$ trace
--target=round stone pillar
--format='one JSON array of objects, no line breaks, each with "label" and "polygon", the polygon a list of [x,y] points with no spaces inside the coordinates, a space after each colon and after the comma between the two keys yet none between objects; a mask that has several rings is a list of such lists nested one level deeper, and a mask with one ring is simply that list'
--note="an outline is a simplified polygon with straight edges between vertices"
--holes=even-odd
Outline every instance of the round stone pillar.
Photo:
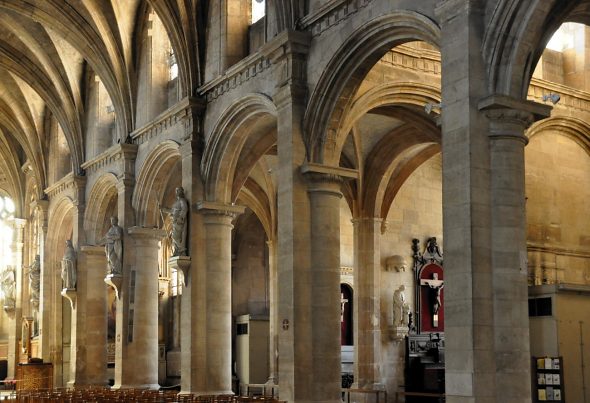
[{"label": "round stone pillar", "polygon": [[231,293],[231,232],[233,228],[232,221],[239,213],[243,212],[243,208],[215,203],[201,203],[198,207],[203,215],[203,222],[205,227],[206,279],[206,298],[207,314],[205,343],[206,349],[207,394],[232,394],[232,316]]},{"label": "round stone pillar", "polygon": [[522,381],[530,378],[530,350],[527,279],[528,275],[526,234],[524,148],[528,141],[523,131],[533,122],[533,114],[523,110],[508,108],[499,108],[486,111],[490,122],[490,130],[491,216],[491,252],[492,256],[495,350],[496,364],[496,392],[498,401],[525,402],[531,399],[530,383]]},{"label": "round stone pillar", "polygon": [[[159,388],[158,379],[158,244],[165,235],[164,231],[158,229],[131,227],[128,232],[133,248],[125,247],[125,253],[132,253],[130,261],[133,262],[128,273],[128,280],[124,282],[123,294],[128,292],[128,297],[123,297],[124,304],[123,308],[128,314],[122,324],[128,328],[126,333],[117,328],[117,339],[126,334],[126,340],[117,340],[117,347],[122,349],[121,354],[117,354],[114,388],[148,388],[155,389]],[[117,316],[123,313],[117,311]]]},{"label": "round stone pillar", "polygon": [[340,200],[342,196],[340,189],[342,178],[338,175],[316,172],[309,172],[305,174],[308,181],[308,191],[310,200],[311,234],[311,296],[312,350],[312,391],[315,401],[339,401],[341,386],[341,353],[340,332],[341,320],[340,267]]}]

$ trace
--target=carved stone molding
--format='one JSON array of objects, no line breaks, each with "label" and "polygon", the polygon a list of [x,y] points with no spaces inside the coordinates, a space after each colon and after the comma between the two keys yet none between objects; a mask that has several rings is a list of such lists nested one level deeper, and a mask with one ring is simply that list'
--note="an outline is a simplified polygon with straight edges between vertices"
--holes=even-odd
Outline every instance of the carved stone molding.
[{"label": "carved stone molding", "polygon": [[46,188],[44,192],[49,198],[53,198],[72,189],[74,192],[73,196],[77,199],[79,196],[80,190],[84,191],[83,190],[86,183],[86,177],[82,176],[75,175],[71,172],[52,185]]},{"label": "carved stone molding", "polygon": [[301,19],[300,23],[301,29],[310,30],[313,36],[316,36],[347,19],[349,17],[370,4],[373,0],[333,0],[327,2],[314,13],[307,16]]},{"label": "carved stone molding", "polygon": [[162,113],[149,123],[131,133],[130,136],[134,145],[140,145],[157,136],[168,129],[177,125],[182,124],[186,133],[192,132],[196,120],[199,126],[200,115],[204,112],[205,104],[202,99],[188,97],[183,99],[167,110]]},{"label": "carved stone molding", "polygon": [[260,75],[267,70],[271,65],[270,60],[258,52],[245,58],[228,69],[225,73],[210,81],[198,88],[198,93],[206,97],[207,101],[211,101],[231,90],[240,86],[244,83],[255,77]]},{"label": "carved stone molding", "polygon": [[[138,146],[135,144],[116,144],[94,158],[82,164],[82,168],[87,171],[89,175],[91,175],[97,172],[104,172],[110,169],[118,173],[133,172],[136,155]],[[120,164],[120,167],[115,165]]]}]

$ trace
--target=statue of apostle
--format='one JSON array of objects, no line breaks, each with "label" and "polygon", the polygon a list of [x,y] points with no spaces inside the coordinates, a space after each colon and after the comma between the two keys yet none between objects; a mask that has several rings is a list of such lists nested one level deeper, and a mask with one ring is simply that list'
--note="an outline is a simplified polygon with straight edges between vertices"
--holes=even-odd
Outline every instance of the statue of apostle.
[{"label": "statue of apostle", "polygon": [[118,275],[122,275],[123,259],[123,238],[124,232],[123,228],[118,225],[118,218],[113,216],[110,220],[111,222],[111,226],[103,238],[99,241],[99,245],[105,245],[105,252],[107,259],[108,274]]},{"label": "statue of apostle", "polygon": [[30,300],[34,308],[37,309],[39,305],[40,291],[41,273],[40,260],[40,256],[41,255],[37,254],[32,264],[28,267],[29,287],[30,296]]},{"label": "statue of apostle", "polygon": [[173,251],[172,256],[187,256],[187,247],[186,243],[187,229],[188,202],[185,197],[184,190],[181,186],[176,189],[176,199],[171,208],[161,208],[161,211],[170,215],[172,223],[172,227],[170,235],[173,245]]},{"label": "statue of apostle", "polygon": [[398,289],[394,291],[393,300],[393,326],[408,326],[409,320],[409,306],[406,301],[405,294],[405,286],[401,285]]},{"label": "statue of apostle", "polygon": [[67,289],[75,289],[76,287],[77,274],[76,269],[76,253],[71,240],[66,240],[66,246],[65,250],[64,255],[61,262],[61,269],[62,267],[61,275],[63,282],[63,287]]}]

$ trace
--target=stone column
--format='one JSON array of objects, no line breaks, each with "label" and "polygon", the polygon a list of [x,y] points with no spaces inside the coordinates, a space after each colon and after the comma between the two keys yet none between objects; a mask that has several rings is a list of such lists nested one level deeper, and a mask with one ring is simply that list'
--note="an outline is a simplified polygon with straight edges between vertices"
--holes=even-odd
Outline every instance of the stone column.
[{"label": "stone column", "polygon": [[355,288],[355,303],[353,307],[354,319],[354,343],[355,349],[354,368],[355,385],[360,388],[371,389],[382,389],[381,368],[381,326],[380,321],[381,253],[380,248],[382,219],[368,217],[353,219],[355,250],[354,280]]},{"label": "stone column", "polygon": [[204,198],[200,167],[202,152],[201,143],[198,139],[201,131],[200,124],[203,105],[195,100],[190,98],[191,110],[184,118],[185,134],[185,141],[180,147],[182,170],[182,183],[189,205],[187,242],[190,265],[184,279],[183,289],[180,304],[180,340],[181,394],[186,393],[206,394],[207,387],[206,368],[206,358],[205,329],[207,317],[206,298],[206,275],[205,240],[202,219],[202,215],[193,207],[193,203]]},{"label": "stone column", "polygon": [[312,352],[312,367],[311,371],[312,401],[325,402],[341,402],[341,333],[340,254],[340,200],[342,196],[340,189],[342,178],[336,174],[323,172],[316,167],[304,166],[303,171],[309,183],[308,191],[310,201],[311,223],[311,269],[310,274],[311,294],[310,298],[311,308],[311,326],[312,344],[309,348]]},{"label": "stone column", "polygon": [[8,354],[7,359],[8,363],[7,374],[7,379],[14,379],[16,372],[16,365],[18,364],[20,356],[19,341],[21,334],[22,302],[22,294],[24,277],[23,270],[24,229],[27,221],[24,219],[15,218],[14,224],[14,257],[13,261],[15,265],[15,284],[14,288],[15,296],[15,302],[14,311],[8,312]]},{"label": "stone column", "polygon": [[279,330],[278,301],[278,283],[277,268],[276,245],[276,240],[268,240],[266,244],[268,248],[269,272],[269,358],[269,377],[267,383],[269,385],[274,385],[278,384],[278,334]]},{"label": "stone column", "polygon": [[[36,309],[29,299],[30,316],[38,320],[38,354],[45,362],[51,362],[55,355],[55,351],[50,351],[56,346],[52,346],[51,341],[52,326],[53,319],[52,314],[55,307],[55,298],[52,292],[53,288],[52,267],[51,262],[45,260],[47,256],[52,254],[45,250],[47,243],[48,210],[49,204],[48,200],[38,200],[32,204],[35,213],[35,218],[33,225],[37,224],[38,238],[38,248],[34,253],[40,254],[41,270],[41,278],[39,298],[39,304]],[[22,276],[25,283],[29,284],[29,278],[26,269]],[[34,254],[30,258],[35,259]]]},{"label": "stone column", "polygon": [[207,315],[205,341],[207,350],[206,357],[206,368],[207,394],[232,394],[232,317],[231,294],[231,232],[233,228],[232,221],[236,216],[244,211],[244,207],[207,202],[200,202],[197,207],[203,216],[206,236],[205,252],[206,256],[206,299]]},{"label": "stone column", "polygon": [[[524,179],[521,163],[507,160],[522,152],[523,142],[517,145],[520,140],[490,139],[489,134],[496,135],[499,128],[480,109],[512,108],[517,102],[501,97],[489,97],[488,72],[481,56],[482,40],[481,28],[486,12],[484,3],[461,0],[445,0],[440,3],[436,11],[441,24],[442,84],[443,221],[445,253],[445,367],[446,401],[450,403],[467,402],[530,402],[530,379],[524,371],[508,380],[506,365],[512,365],[520,371],[523,367],[521,354],[514,357],[510,364],[506,363],[503,342],[508,342],[508,350],[514,349],[514,344],[529,343],[528,334],[521,326],[528,326],[528,318],[521,314],[520,302],[506,311],[502,311],[506,300],[519,301],[526,297],[526,289],[521,295],[518,290],[522,282],[517,280],[515,287],[499,282],[508,270],[519,272],[522,241],[513,241],[522,237],[524,226],[522,183]],[[511,320],[513,312],[523,324],[509,336],[513,341],[504,340],[507,336],[504,325]],[[504,242],[513,242],[504,257]],[[530,104],[524,110],[535,113],[536,106],[530,109]],[[502,210],[511,205],[505,216]],[[509,137],[515,137],[513,129]],[[502,168],[503,162],[510,163]]]},{"label": "stone column", "polygon": [[[132,285],[132,275],[137,276],[139,270],[143,270],[146,266],[139,266],[135,256],[142,258],[136,248],[135,241],[127,231],[135,225],[135,214],[132,207],[131,198],[134,190],[135,182],[134,168],[137,151],[137,146],[130,144],[120,144],[118,152],[122,155],[119,160],[117,190],[117,211],[118,225],[124,229],[123,248],[122,276],[116,276],[111,279],[111,284],[116,285],[116,292],[118,296],[116,302],[115,367],[115,379],[113,388],[119,388],[136,387],[144,383],[137,385],[134,373],[138,368],[136,359],[133,355],[135,344],[132,344],[133,324],[132,319],[134,315],[130,307],[133,303],[131,295]],[[154,387],[149,374],[141,372],[146,376],[139,380],[149,379],[144,387]],[[157,272],[157,253],[152,264]],[[154,321],[157,330],[157,308],[156,315],[150,320]],[[156,385],[157,383],[157,356],[155,360],[156,372]],[[157,273],[153,279],[157,285]],[[157,299],[157,290],[153,298]],[[147,256],[152,256],[150,251]]]},{"label": "stone column", "polygon": [[[131,227],[128,231],[128,240],[133,244],[125,246],[125,253],[134,255],[128,257],[132,263],[122,294],[127,294],[123,301],[127,304],[123,308],[127,313],[126,322],[121,324],[126,328],[125,339],[119,342],[120,333],[117,327],[117,349],[122,348],[121,354],[117,351],[115,367],[115,389],[124,388],[144,388],[155,389],[159,388],[158,379],[158,244],[166,234],[163,230],[149,228]],[[117,310],[117,320],[120,314]]]},{"label": "stone column", "polygon": [[528,141],[523,131],[537,118],[549,116],[550,107],[525,101],[517,100],[501,96],[492,96],[481,101],[479,105],[484,111],[490,122],[489,139],[490,145],[491,197],[491,247],[493,274],[494,335],[496,374],[496,398],[498,402],[531,402],[530,373],[530,350],[527,277],[528,273],[526,234],[524,148]]},{"label": "stone column", "polygon": [[306,151],[301,127],[305,110],[305,99],[307,91],[305,72],[305,61],[310,39],[309,33],[285,31],[263,47],[262,51],[272,61],[277,85],[273,99],[277,107],[277,146],[278,158],[277,179],[278,186],[277,205],[277,259],[280,263],[277,268],[278,288],[278,314],[280,325],[278,340],[280,353],[278,366],[280,399],[290,401],[310,401],[312,395],[311,386],[312,372],[311,349],[312,341],[310,315],[310,247],[309,198],[305,181],[300,171],[300,166],[306,161]]},{"label": "stone column", "polygon": [[84,385],[107,385],[107,290],[104,286],[103,280],[107,263],[103,247],[91,246],[83,246],[79,248],[77,264],[77,286],[73,294],[72,305],[70,375],[68,387]]}]

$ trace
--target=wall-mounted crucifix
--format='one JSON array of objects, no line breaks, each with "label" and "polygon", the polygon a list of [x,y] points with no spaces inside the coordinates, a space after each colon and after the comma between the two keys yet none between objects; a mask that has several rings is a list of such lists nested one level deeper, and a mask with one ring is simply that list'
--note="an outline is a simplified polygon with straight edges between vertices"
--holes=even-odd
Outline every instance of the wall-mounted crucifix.
[{"label": "wall-mounted crucifix", "polygon": [[438,327],[439,311],[442,305],[441,299],[440,297],[442,288],[444,287],[444,281],[438,279],[438,273],[432,273],[432,279],[420,279],[420,285],[424,287],[428,287],[429,306],[430,306],[432,317],[432,327]]}]

